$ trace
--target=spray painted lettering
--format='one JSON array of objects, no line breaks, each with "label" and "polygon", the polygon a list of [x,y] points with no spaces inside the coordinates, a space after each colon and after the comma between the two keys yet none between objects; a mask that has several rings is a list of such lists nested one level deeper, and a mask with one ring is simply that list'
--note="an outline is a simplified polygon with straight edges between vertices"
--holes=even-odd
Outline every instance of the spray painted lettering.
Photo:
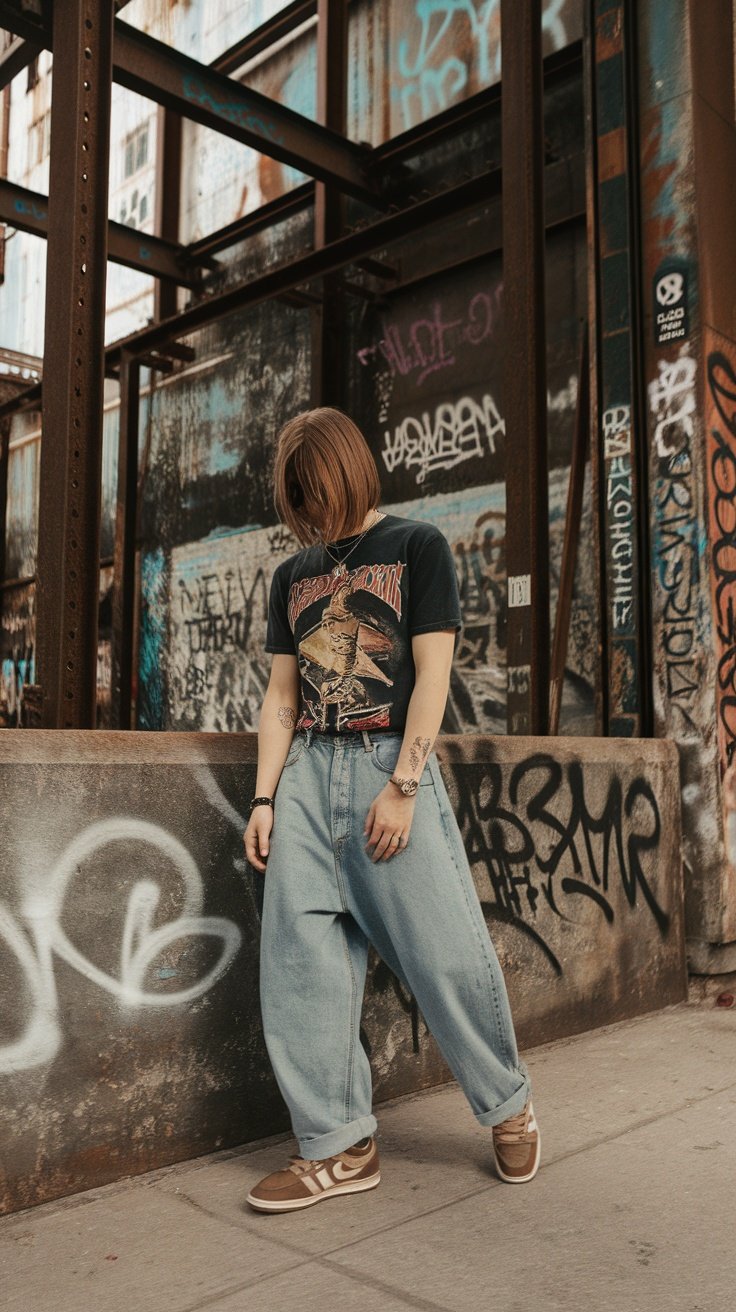
[{"label": "spray painted lettering", "polygon": [[400,465],[407,469],[417,467],[416,482],[422,484],[429,474],[439,470],[447,470],[466,460],[485,457],[488,452],[495,455],[497,435],[505,433],[505,426],[492,397],[486,393],[480,403],[466,395],[456,402],[443,403],[437,406],[433,417],[426,411],[420,417],[408,416],[395,427],[393,435],[387,430],[384,436],[385,445],[381,453],[387,470],[392,473]]},{"label": "spray painted lettering", "polygon": [[709,410],[708,423],[708,460],[712,572],[711,583],[718,649],[717,688],[716,694],[719,756],[724,771],[734,763],[736,748],[736,373],[730,359],[721,351],[713,351],[708,356],[707,369]]},{"label": "spray painted lettering", "polygon": [[654,421],[654,451],[657,464],[653,501],[655,525],[655,557],[663,599],[661,610],[661,631],[666,673],[666,692],[669,703],[679,713],[683,727],[698,733],[691,712],[698,689],[697,597],[699,567],[696,489],[691,455],[695,412],[695,363],[683,345],[678,359],[658,362],[659,377],[649,384],[649,402]]}]

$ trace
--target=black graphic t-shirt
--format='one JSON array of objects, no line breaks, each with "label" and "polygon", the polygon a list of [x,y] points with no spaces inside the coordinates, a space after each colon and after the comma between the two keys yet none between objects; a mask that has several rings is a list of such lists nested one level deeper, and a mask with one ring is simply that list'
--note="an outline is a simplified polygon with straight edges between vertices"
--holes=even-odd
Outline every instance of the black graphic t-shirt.
[{"label": "black graphic t-shirt", "polygon": [[403,731],[416,675],[410,638],[415,634],[462,626],[458,584],[451,547],[442,532],[432,524],[387,513],[365,535],[362,541],[347,555],[358,534],[328,544],[337,558],[345,560],[345,573],[335,573],[336,564],[319,544],[306,547],[277,565],[271,583],[265,651],[297,655],[300,676],[301,705],[296,727],[332,734],[363,729]]}]

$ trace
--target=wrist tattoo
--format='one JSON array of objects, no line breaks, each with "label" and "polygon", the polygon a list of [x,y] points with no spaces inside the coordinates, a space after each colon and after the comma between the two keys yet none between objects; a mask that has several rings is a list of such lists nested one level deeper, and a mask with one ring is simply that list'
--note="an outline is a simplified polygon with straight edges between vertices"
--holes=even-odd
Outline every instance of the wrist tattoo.
[{"label": "wrist tattoo", "polygon": [[416,737],[410,748],[409,757],[410,763],[412,770],[416,770],[421,765],[429,750],[430,744],[430,739],[426,738]]},{"label": "wrist tattoo", "polygon": [[294,709],[288,706],[281,706],[278,710],[278,717],[282,724],[287,728],[293,728],[296,722],[296,713]]}]

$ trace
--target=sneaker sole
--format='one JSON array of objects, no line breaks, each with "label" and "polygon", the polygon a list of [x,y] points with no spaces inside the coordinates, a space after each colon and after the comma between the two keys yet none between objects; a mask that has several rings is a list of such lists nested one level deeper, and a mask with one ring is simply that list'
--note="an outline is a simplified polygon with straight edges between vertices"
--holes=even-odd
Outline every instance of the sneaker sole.
[{"label": "sneaker sole", "polygon": [[500,1165],[494,1143],[494,1155],[497,1172],[502,1180],[509,1183],[521,1183],[530,1181],[536,1174],[539,1168],[541,1159],[541,1133],[538,1129],[537,1134],[537,1151],[535,1161],[532,1170],[524,1176],[510,1176],[504,1172]]},{"label": "sneaker sole", "polygon": [[300,1200],[270,1201],[256,1198],[249,1194],[246,1199],[250,1205],[260,1211],[275,1212],[297,1210],[310,1206],[334,1195],[363,1191],[374,1188],[379,1184],[381,1177],[380,1172],[360,1181],[347,1182],[325,1189],[321,1193]]}]

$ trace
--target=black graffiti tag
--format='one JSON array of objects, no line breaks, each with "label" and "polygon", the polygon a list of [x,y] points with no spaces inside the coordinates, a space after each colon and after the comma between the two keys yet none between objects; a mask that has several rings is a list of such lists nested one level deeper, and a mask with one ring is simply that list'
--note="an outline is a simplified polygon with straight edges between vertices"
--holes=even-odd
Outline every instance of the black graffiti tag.
[{"label": "black graffiti tag", "polygon": [[708,358],[707,371],[710,396],[723,425],[723,432],[716,427],[711,428],[713,443],[710,465],[712,550],[715,620],[720,649],[717,673],[719,695],[718,704],[721,738],[725,752],[724,768],[733,763],[736,746],[736,378],[730,360],[720,352],[712,352]]},{"label": "black graffiti tag", "polygon": [[504,805],[504,771],[499,763],[491,763],[458,772],[457,782],[460,795],[459,822],[470,861],[486,864],[495,900],[483,905],[493,917],[513,922],[540,946],[559,974],[562,967],[534,923],[540,894],[554,915],[562,916],[561,895],[582,895],[594,901],[610,924],[615,917],[608,895],[612,875],[616,873],[629,906],[634,907],[639,893],[645,900],[663,937],[669,929],[670,917],[659,904],[646,877],[641,855],[658,847],[662,824],[656,797],[649,781],[639,775],[624,785],[616,773],[611,774],[602,807],[597,811],[586,800],[584,765],[576,761],[564,766],[547,753],[536,753],[514,767],[508,782],[508,802]]}]

